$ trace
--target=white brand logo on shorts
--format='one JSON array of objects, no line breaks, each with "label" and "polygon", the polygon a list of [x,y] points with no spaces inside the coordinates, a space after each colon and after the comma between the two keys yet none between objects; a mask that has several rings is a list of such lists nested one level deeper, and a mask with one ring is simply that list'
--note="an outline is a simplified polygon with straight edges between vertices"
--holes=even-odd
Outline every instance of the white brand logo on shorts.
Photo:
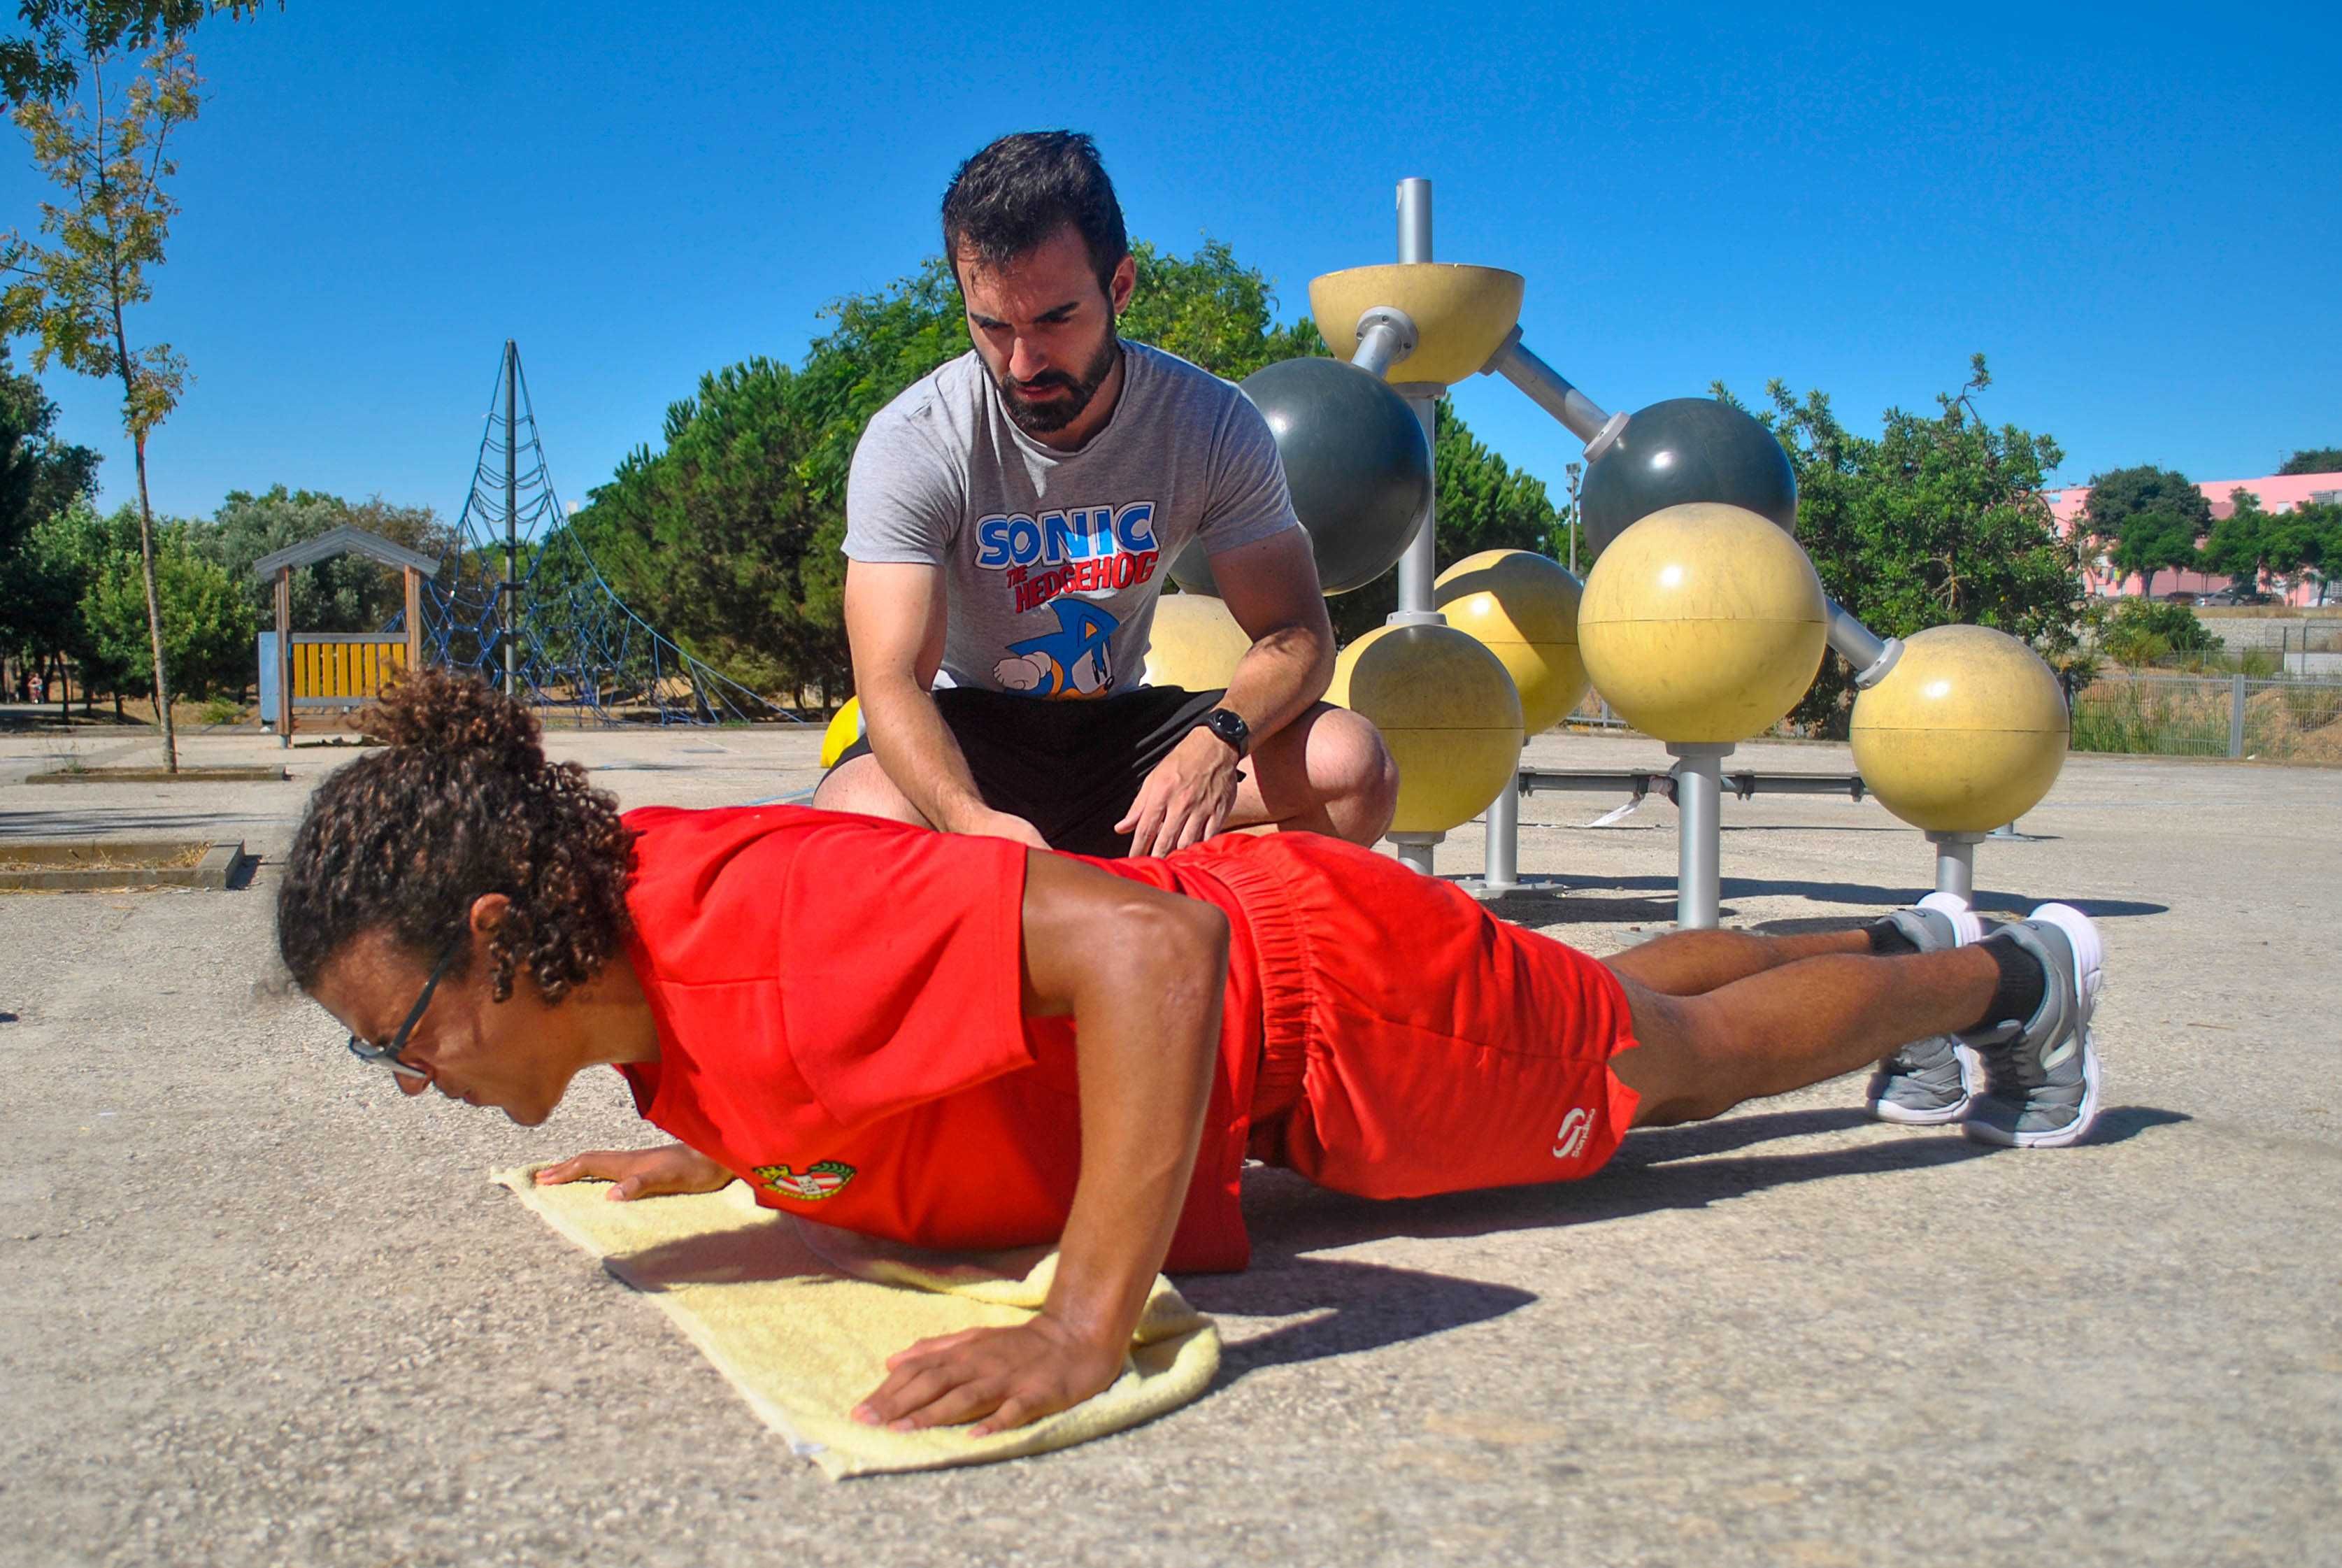
[{"label": "white brand logo on shorts", "polygon": [[1557,1160],[1572,1158],[1581,1154],[1590,1133],[1591,1113],[1582,1107],[1567,1112],[1556,1134],[1556,1142],[1552,1150],[1552,1156]]}]

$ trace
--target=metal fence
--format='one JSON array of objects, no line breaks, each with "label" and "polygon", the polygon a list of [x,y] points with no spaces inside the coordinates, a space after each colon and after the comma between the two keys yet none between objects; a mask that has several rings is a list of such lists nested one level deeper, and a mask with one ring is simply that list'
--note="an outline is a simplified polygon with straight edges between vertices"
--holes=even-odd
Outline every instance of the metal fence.
[{"label": "metal fence", "polygon": [[2199,676],[2130,674],[2102,677],[2074,694],[2071,743],[2074,750],[2248,758],[2342,764],[2342,682],[2295,679],[2260,679],[2245,675]]}]

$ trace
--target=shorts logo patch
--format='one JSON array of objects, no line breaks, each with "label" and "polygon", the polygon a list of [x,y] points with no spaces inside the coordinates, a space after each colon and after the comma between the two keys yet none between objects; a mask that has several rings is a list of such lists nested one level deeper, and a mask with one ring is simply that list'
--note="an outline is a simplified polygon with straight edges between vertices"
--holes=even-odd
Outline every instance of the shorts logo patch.
[{"label": "shorts logo patch", "polygon": [[819,1161],[799,1174],[786,1163],[751,1167],[754,1175],[781,1196],[806,1202],[816,1202],[836,1195],[856,1174],[855,1167],[836,1161]]},{"label": "shorts logo patch", "polygon": [[1556,1134],[1556,1142],[1551,1152],[1554,1158],[1559,1160],[1574,1158],[1582,1153],[1590,1133],[1591,1113],[1583,1107],[1573,1109],[1566,1114]]}]

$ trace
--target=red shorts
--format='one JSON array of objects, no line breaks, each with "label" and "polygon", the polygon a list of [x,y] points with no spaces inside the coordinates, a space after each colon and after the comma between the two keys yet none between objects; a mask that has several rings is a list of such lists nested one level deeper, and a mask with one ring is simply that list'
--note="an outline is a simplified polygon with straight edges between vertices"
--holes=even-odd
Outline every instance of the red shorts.
[{"label": "red shorts", "polygon": [[1605,964],[1560,943],[1496,919],[1453,885],[1342,841],[1296,832],[1253,841],[1241,854],[1196,856],[1181,866],[1216,877],[1236,895],[1252,928],[1262,973],[1264,1041],[1253,1105],[1252,1154],[1337,1191],[1386,1199],[1586,1176],[1606,1164],[1631,1124],[1638,1097],[1611,1072],[1611,1058],[1636,1044],[1624,988]]}]

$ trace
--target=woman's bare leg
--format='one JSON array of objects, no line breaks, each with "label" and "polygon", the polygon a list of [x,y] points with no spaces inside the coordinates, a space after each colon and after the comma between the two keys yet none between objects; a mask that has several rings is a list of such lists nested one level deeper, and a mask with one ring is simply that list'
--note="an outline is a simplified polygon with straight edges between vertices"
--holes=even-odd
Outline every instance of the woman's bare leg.
[{"label": "woman's bare leg", "polygon": [[1993,998],[2000,972],[1991,953],[1970,946],[1935,954],[1887,957],[1828,955],[1786,963],[1695,995],[1665,995],[1613,964],[1624,979],[1639,1047],[1618,1054],[1611,1064],[1619,1080],[1641,1097],[1636,1125],[1659,1125],[1708,1119],[1747,1099],[1787,1093],[1867,1066],[1909,1041],[1977,1026]]},{"label": "woman's bare leg", "polygon": [[1857,930],[1789,936],[1718,930],[1679,932],[1654,939],[1606,961],[1613,972],[1664,996],[1695,996],[1788,964],[1827,955],[1867,955],[1872,950],[1867,934]]}]

